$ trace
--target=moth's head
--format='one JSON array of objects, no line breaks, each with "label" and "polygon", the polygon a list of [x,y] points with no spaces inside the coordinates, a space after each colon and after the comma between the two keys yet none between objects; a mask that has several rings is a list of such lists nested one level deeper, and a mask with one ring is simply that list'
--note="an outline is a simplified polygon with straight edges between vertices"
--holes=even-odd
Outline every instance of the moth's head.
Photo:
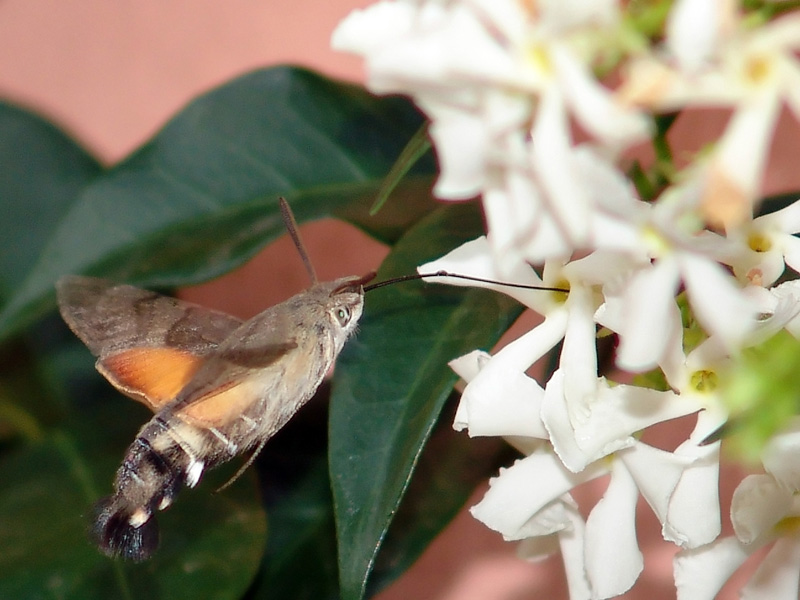
[{"label": "moth's head", "polygon": [[324,304],[337,341],[341,344],[353,333],[362,314],[364,301],[364,284],[374,278],[375,274],[371,273],[365,276],[351,276],[342,278],[320,286],[325,288],[325,295]]}]

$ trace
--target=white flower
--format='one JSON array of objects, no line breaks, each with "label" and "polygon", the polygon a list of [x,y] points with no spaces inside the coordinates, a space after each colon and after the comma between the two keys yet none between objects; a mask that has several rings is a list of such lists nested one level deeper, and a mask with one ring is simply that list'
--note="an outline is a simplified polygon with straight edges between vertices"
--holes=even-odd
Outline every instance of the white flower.
[{"label": "white flower", "polygon": [[728,237],[739,241],[740,254],[732,259],[731,263],[735,273],[740,279],[761,286],[770,286],[784,273],[786,263],[797,272],[800,272],[800,239],[791,234],[800,233],[800,201],[796,201],[783,209],[755,218],[751,222],[736,229]]},{"label": "white flower", "polygon": [[692,459],[691,465],[683,472],[670,500],[668,525],[662,532],[664,538],[685,548],[695,548],[713,541],[720,534],[721,522],[718,490],[720,443],[700,445],[711,434],[726,421],[727,413],[719,396],[719,385],[725,369],[729,367],[731,362],[724,346],[713,339],[708,339],[685,356],[679,349],[662,362],[661,366],[669,384],[680,396],[683,402],[694,405],[699,411],[694,429],[688,438],[675,449],[674,454]]},{"label": "white flower", "polygon": [[773,438],[764,450],[762,460],[767,473],[747,476],[735,490],[731,506],[731,518],[736,536],[722,538],[706,546],[678,553],[674,562],[675,579],[679,598],[696,599],[714,598],[721,587],[753,552],[764,545],[774,543],[751,579],[741,592],[741,598],[796,599],[800,580],[800,485],[800,471],[797,466],[797,457],[800,450],[800,424],[796,418],[791,427]]},{"label": "white flower", "polygon": [[[450,365],[466,382],[453,426],[474,436],[503,436],[525,456],[491,480],[487,495],[471,510],[475,517],[510,540],[521,540],[519,554],[534,560],[561,550],[572,598],[606,598],[622,594],[634,584],[644,566],[636,535],[635,506],[641,494],[662,524],[662,537],[682,547],[674,562],[679,598],[711,598],[756,547],[773,544],[761,567],[743,592],[743,597],[796,597],[800,572],[800,466],[800,428],[774,437],[763,456],[766,474],[747,477],[736,490],[731,515],[737,537],[717,539],[721,526],[718,492],[720,443],[700,444],[728,418],[716,385],[742,349],[762,343],[784,328],[800,339],[800,280],[771,287],[788,265],[800,273],[800,203],[754,219],[770,137],[783,103],[800,119],[800,12],[754,26],[755,11],[746,16],[734,0],[677,0],[669,13],[663,41],[649,48],[636,45],[651,38],[633,31],[617,0],[536,0],[384,0],[347,18],[334,33],[334,46],[365,55],[369,86],[374,92],[408,94],[427,115],[441,171],[433,192],[441,199],[482,198],[488,233],[419,268],[420,274],[443,271],[501,282],[486,283],[439,277],[430,282],[482,287],[508,294],[543,317],[539,324],[494,354],[478,350],[451,361]],[[734,114],[713,150],[689,164],[653,202],[642,202],[616,163],[622,152],[649,136],[649,119],[641,109],[665,111],[698,106],[727,106]],[[617,365],[631,374],[660,367],[671,389],[657,391],[598,377],[597,324],[619,334]],[[697,414],[694,430],[672,453],[642,443],[637,436],[653,424]],[[608,477],[608,488],[584,521],[570,491],[602,476]],[[616,93],[603,86],[591,71],[607,55],[622,60],[624,83]],[[528,375],[531,366],[562,343],[558,364],[547,382]],[[557,288],[563,292],[509,287],[502,283]],[[577,144],[573,136],[576,123],[590,140]],[[686,331],[684,317],[697,321]]]},{"label": "white flower", "polygon": [[[710,232],[687,229],[683,222],[687,214],[685,207],[692,207],[687,198],[697,190],[689,183],[666,192],[655,208],[640,202],[640,208],[627,222],[619,221],[597,222],[596,243],[597,247],[629,253],[631,262],[641,265],[627,278],[604,288],[605,303],[597,315],[598,322],[621,335],[617,362],[620,367],[633,372],[644,371],[656,366],[681,343],[682,325],[675,297],[681,283],[685,286],[688,300],[694,315],[708,334],[718,336],[728,350],[737,349],[756,323],[757,309],[735,280],[718,262],[733,253],[731,241]],[[630,232],[620,236],[620,230]],[[611,229],[606,223],[615,223]]]},{"label": "white flower", "polygon": [[[553,452],[541,447],[528,456],[519,460],[490,481],[490,489],[481,501],[471,509],[472,515],[510,540],[519,540],[539,536],[561,535],[575,526],[575,517],[560,504],[569,491],[581,484],[606,474],[610,474],[609,484],[603,497],[592,510],[586,522],[583,543],[585,576],[594,598],[608,598],[621,594],[632,586],[643,568],[643,563],[636,539],[635,524],[635,508],[640,492],[663,524],[668,525],[670,497],[682,473],[692,461],[635,441],[631,446],[616,453],[611,457],[593,463],[578,474],[568,470]],[[573,573],[571,580],[580,581],[580,575]]]},{"label": "white flower", "polygon": [[520,542],[517,552],[518,556],[527,560],[534,561],[542,559],[559,551],[562,556],[570,598],[580,600],[593,597],[585,566],[585,522],[580,514],[574,501],[569,494],[565,494],[561,499],[554,502],[551,506],[550,511],[542,510],[542,519],[549,512],[559,512],[558,527],[552,527],[556,530],[553,534],[530,537]]},{"label": "white flower", "polygon": [[524,368],[514,368],[509,356],[526,343],[528,339],[520,338],[493,356],[478,350],[449,362],[454,371],[468,383],[462,395],[453,426],[458,431],[468,428],[469,436],[523,436],[547,439],[547,432],[540,418],[541,400],[544,392],[537,382],[524,373]]},{"label": "white flower", "polygon": [[619,24],[617,1],[594,2],[591,11],[581,2],[546,2],[534,7],[512,0],[427,1],[385,0],[365,10],[355,12],[339,25],[333,36],[333,46],[366,55],[369,88],[379,93],[408,93],[431,119],[430,132],[442,171],[433,191],[442,199],[466,199],[482,193],[491,243],[504,262],[540,261],[567,254],[586,243],[594,201],[591,182],[586,180],[580,154],[576,154],[569,120],[572,115],[611,157],[630,145],[646,139],[650,125],[640,110],[622,104],[596,80],[589,67],[592,56],[583,56],[587,35],[611,40]]},{"label": "white flower", "polygon": [[800,13],[789,14],[757,28],[751,27],[737,12],[737,5],[727,0],[679,0],[672,10],[667,30],[666,57],[648,56],[632,63],[628,70],[628,78],[620,93],[627,101],[664,110],[700,105],[731,106],[735,111],[713,153],[702,199],[702,205],[708,222],[731,229],[747,222],[751,218],[753,202],[758,198],[771,137],[782,103],[786,103],[796,118],[800,119],[800,65],[796,52],[800,47]]},{"label": "white flower", "polygon": [[[528,268],[522,268],[511,283],[541,284],[560,280],[568,283],[570,292],[565,304],[558,301],[558,294],[452,279],[452,284],[488,287],[506,292],[546,315],[545,321],[492,356],[478,350],[450,363],[467,382],[453,427],[469,429],[470,435],[508,435],[512,442],[532,453],[499,474],[485,498],[473,508],[473,515],[512,541],[550,536],[550,542],[527,542],[525,554],[536,553],[532,548],[553,548],[555,542],[572,549],[578,543],[575,516],[564,503],[564,494],[579,484],[607,473],[612,474],[606,495],[590,514],[584,533],[585,573],[575,572],[575,565],[568,566],[571,589],[579,589],[585,580],[596,597],[610,597],[623,592],[634,583],[643,566],[636,541],[634,508],[640,489],[662,522],[665,534],[671,540],[709,516],[697,513],[697,504],[673,497],[682,479],[700,491],[705,504],[708,490],[716,491],[717,473],[710,455],[716,456],[714,448],[672,454],[638,443],[632,434],[656,423],[701,410],[703,405],[670,392],[662,392],[625,385],[611,386],[597,375],[592,315],[597,305],[592,290],[595,281],[619,276],[614,268],[604,271],[599,253],[560,267],[551,263],[542,281]],[[497,276],[486,238],[466,243],[443,258],[418,268],[423,273],[442,270],[491,279]],[[549,380],[545,390],[524,372],[564,336],[560,367]],[[689,474],[693,465],[702,459],[705,463]],[[691,532],[680,539],[694,540]],[[548,449],[548,439],[556,453]]]},{"label": "white flower", "polygon": [[662,392],[637,386],[622,385],[610,386],[604,378],[595,378],[594,394],[583,399],[579,407],[570,411],[570,405],[576,402],[566,397],[564,370],[558,369],[549,380],[542,402],[542,418],[554,450],[567,468],[575,472],[580,472],[589,464],[619,450],[635,444],[634,434],[654,424],[696,412],[702,407],[671,392]]}]

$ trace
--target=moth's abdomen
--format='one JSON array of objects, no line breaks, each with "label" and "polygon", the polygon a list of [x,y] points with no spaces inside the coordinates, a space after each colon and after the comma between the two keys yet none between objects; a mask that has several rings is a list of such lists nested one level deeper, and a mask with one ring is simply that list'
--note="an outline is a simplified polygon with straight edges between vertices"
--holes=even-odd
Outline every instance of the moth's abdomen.
[{"label": "moth's abdomen", "polygon": [[193,487],[199,480],[205,465],[201,458],[206,434],[197,428],[179,421],[168,422],[156,415],[142,430],[129,448],[116,476],[114,494],[97,503],[92,531],[94,539],[102,551],[109,556],[120,556],[129,560],[140,561],[149,558],[158,546],[159,536],[155,512],[168,508],[184,484]]}]

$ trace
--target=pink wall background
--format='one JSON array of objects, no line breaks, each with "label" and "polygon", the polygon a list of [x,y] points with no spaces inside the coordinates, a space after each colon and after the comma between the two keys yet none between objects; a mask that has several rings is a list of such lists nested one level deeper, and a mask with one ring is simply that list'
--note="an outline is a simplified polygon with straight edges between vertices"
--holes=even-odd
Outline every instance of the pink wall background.
[{"label": "pink wall background", "polygon": [[[114,0],[3,0],[0,4],[0,97],[11,99],[43,112],[68,130],[105,161],[112,164],[137,147],[193,96],[252,68],[287,62],[304,64],[334,76],[360,80],[360,60],[331,52],[328,43],[333,26],[353,8],[369,4],[368,0],[240,0],[231,3],[208,0]],[[383,600],[519,600],[566,597],[560,557],[533,566],[514,558],[514,545],[507,544],[463,512],[407,574],[379,597]],[[282,239],[234,274],[189,291],[193,299],[246,317],[306,287],[306,276],[289,243]],[[330,221],[303,226],[303,233],[321,278],[327,279],[377,268],[386,251],[347,225]],[[641,580],[625,598],[674,598],[671,571],[672,546],[661,541],[658,525],[646,506],[642,506],[640,528],[647,566]],[[800,127],[784,114],[766,180],[770,193],[800,188],[800,173],[797,167]],[[675,132],[684,147],[694,149],[725,123],[720,113],[702,113],[682,121]],[[724,597],[732,599],[734,586],[729,586]]]}]

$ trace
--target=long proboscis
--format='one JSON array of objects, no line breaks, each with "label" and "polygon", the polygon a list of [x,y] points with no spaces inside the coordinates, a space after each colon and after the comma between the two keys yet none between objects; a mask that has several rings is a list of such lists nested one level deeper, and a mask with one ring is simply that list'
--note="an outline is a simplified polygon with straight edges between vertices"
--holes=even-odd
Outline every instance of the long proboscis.
[{"label": "long proboscis", "polygon": [[514,288],[555,292],[568,293],[568,289],[556,287],[541,286],[526,284],[499,281],[473,276],[449,272],[444,270],[440,270],[432,273],[418,274],[411,274],[388,279],[364,286],[364,292],[366,292],[397,283],[408,281],[418,280],[426,278],[447,277],[482,283]]}]

